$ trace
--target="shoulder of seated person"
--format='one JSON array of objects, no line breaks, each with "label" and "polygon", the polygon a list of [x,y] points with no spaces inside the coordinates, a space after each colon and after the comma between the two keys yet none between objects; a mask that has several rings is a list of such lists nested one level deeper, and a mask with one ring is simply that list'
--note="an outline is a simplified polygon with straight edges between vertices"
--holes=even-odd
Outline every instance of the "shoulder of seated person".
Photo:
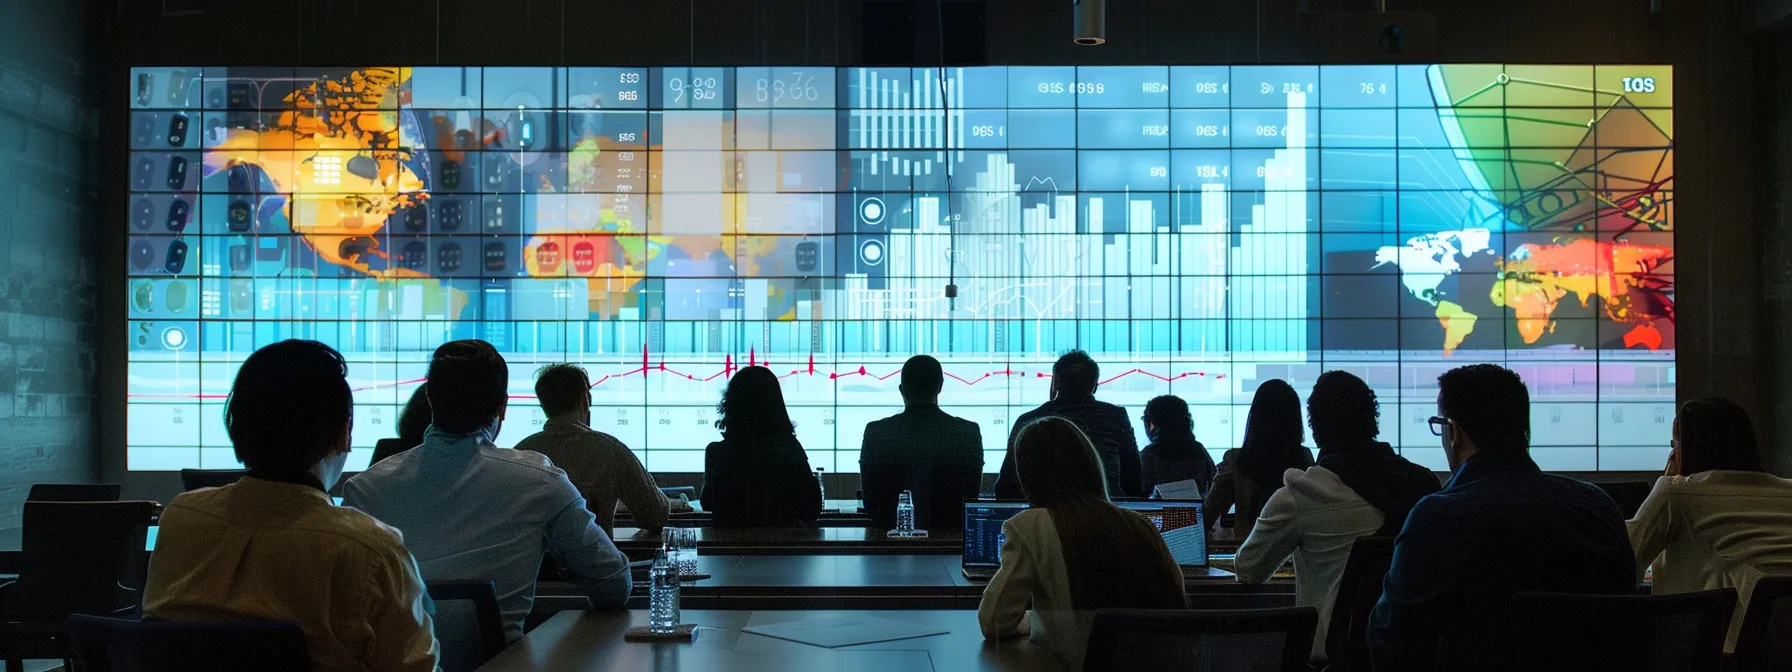
[{"label": "shoulder of seated person", "polygon": [[540,474],[545,477],[551,477],[557,474],[564,474],[563,470],[554,465],[551,459],[541,453],[525,449],[499,449],[486,451],[487,457],[497,464],[513,468],[527,474]]}]

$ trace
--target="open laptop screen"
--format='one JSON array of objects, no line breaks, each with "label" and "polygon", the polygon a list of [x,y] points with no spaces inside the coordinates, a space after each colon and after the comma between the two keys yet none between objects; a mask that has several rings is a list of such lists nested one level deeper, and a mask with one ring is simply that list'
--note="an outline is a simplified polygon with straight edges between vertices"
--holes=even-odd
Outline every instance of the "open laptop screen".
[{"label": "open laptop screen", "polygon": [[1130,500],[1113,502],[1118,506],[1140,513],[1149,519],[1162,535],[1176,563],[1180,566],[1204,567],[1208,565],[1208,551],[1206,535],[1207,523],[1204,514],[1204,502],[1197,500]]},{"label": "open laptop screen", "polygon": [[[1208,554],[1203,503],[1198,500],[1121,500],[1113,504],[1143,514],[1162,533],[1175,561],[1181,566],[1204,567],[1208,565]],[[1027,508],[1027,502],[1016,500],[976,500],[965,504],[963,566],[967,569],[994,569],[1000,565],[1001,525],[1011,517]]]},{"label": "open laptop screen", "polygon": [[1001,532],[1003,523],[1015,514],[1025,510],[1028,506],[1025,501],[1013,500],[979,500],[966,502],[964,512],[963,566],[968,569],[993,569],[999,566],[999,549],[1002,541]]}]

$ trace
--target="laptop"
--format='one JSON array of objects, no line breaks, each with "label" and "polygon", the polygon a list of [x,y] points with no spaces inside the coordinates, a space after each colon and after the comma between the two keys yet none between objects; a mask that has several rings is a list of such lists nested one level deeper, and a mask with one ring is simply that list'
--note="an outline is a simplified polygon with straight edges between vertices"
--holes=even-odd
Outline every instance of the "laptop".
[{"label": "laptop", "polygon": [[[1174,560],[1181,567],[1206,569],[1209,563],[1204,502],[1200,500],[1157,499],[1153,500],[1114,500],[1114,505],[1140,513],[1152,522],[1162,534]],[[961,573],[970,580],[986,580],[993,577],[1000,565],[1000,548],[1003,541],[1002,526],[1005,521],[1029,507],[1025,500],[970,500],[965,503],[963,549]]]}]

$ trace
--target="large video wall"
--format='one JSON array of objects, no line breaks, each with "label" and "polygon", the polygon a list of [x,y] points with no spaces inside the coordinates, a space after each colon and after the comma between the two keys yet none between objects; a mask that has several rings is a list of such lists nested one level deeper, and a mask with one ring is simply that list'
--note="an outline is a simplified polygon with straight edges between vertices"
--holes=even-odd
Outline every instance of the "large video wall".
[{"label": "large video wall", "polygon": [[1419,462],[1442,469],[1444,456],[1424,420],[1435,412],[1435,376],[1453,366],[1490,360],[1516,369],[1532,387],[1534,454],[1550,470],[1658,469],[1667,452],[1675,383],[1671,69],[1666,66],[1467,65],[880,68],[373,67],[316,69],[142,68],[132,71],[127,260],[130,469],[236,468],[220,411],[239,362],[258,346],[289,337],[323,340],[346,354],[357,401],[351,470],[362,466],[424,374],[429,352],[447,339],[485,338],[510,360],[512,407],[500,443],[514,443],[541,425],[531,374],[547,362],[581,362],[593,375],[593,426],[623,439],[653,471],[700,472],[719,394],[731,372],[759,363],[778,373],[814,466],[855,472],[864,424],[900,410],[897,372],[909,354],[932,353],[946,364],[944,407],[982,425],[988,470],[997,468],[1011,419],[1048,398],[1050,363],[1065,349],[1087,349],[1102,365],[1101,397],[1137,411],[1154,395],[1179,394],[1193,406],[1197,436],[1215,452],[1238,445],[1252,392],[1265,379],[1284,378],[1304,393],[1322,370],[1353,370],[1380,393],[1382,436]]}]

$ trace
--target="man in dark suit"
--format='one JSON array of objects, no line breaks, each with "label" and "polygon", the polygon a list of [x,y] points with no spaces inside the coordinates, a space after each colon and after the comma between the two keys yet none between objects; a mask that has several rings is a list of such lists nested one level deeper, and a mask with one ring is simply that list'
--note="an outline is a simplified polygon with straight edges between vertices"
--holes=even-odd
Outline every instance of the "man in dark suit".
[{"label": "man in dark suit", "polygon": [[899,388],[906,405],[904,412],[867,424],[862,444],[861,465],[863,501],[875,529],[893,529],[896,524],[896,508],[900,492],[910,490],[914,497],[917,530],[956,529],[962,527],[963,500],[979,495],[983,466],[980,432],[976,423],[946,414],[939,408],[938,398],[943,386],[943,371],[940,362],[931,356],[920,355],[910,358],[903,366]]},{"label": "man in dark suit", "polygon": [[1593,485],[1542,472],[1528,454],[1530,430],[1528,390],[1517,374],[1489,363],[1449,370],[1439,378],[1438,416],[1430,419],[1432,432],[1439,435],[1454,476],[1444,489],[1418,501],[1397,538],[1391,569],[1369,624],[1369,643],[1376,670],[1509,670],[1513,597],[1523,591],[1632,595],[1637,588],[1625,521],[1612,499]]},{"label": "man in dark suit", "polygon": [[1013,461],[1013,439],[1016,432],[1034,419],[1052,416],[1064,417],[1081,429],[1094,444],[1105,474],[1110,497],[1144,497],[1139,453],[1134,430],[1125,410],[1121,407],[1096,400],[1094,395],[1099,379],[1099,366],[1085,351],[1071,349],[1054,364],[1051,388],[1052,399],[1034,410],[1020,415],[1011,428],[1007,452],[995,486],[996,497],[1006,499],[1022,499],[1024,495]]}]

